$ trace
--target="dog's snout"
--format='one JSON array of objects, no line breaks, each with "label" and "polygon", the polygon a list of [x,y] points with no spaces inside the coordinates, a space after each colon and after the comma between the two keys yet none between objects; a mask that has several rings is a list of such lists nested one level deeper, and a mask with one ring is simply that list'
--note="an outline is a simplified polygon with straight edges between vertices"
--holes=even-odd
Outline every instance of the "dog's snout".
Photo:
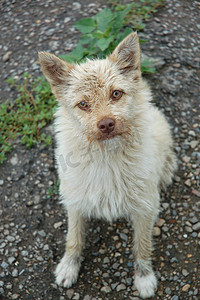
[{"label": "dog's snout", "polygon": [[105,134],[109,134],[110,133],[114,130],[115,126],[115,122],[114,120],[110,118],[105,118],[107,119],[104,119],[100,121],[99,121],[97,125],[100,131]]}]

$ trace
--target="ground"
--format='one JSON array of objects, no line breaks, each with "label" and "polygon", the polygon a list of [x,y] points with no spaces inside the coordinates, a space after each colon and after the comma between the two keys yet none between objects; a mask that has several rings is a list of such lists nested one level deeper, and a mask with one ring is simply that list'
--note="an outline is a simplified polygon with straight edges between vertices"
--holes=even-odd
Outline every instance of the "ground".
[{"label": "ground", "polygon": [[[82,299],[86,300],[103,299],[140,299],[133,285],[133,258],[131,248],[132,230],[125,220],[120,220],[111,225],[101,221],[92,220],[88,226],[86,249],[83,254],[84,259],[78,281],[70,290],[59,287],[55,284],[53,272],[64,251],[64,242],[67,229],[65,212],[58,201],[58,195],[47,191],[50,187],[54,190],[57,180],[53,151],[54,144],[46,148],[40,145],[27,151],[17,139],[13,144],[14,149],[4,164],[0,166],[0,282],[0,299]],[[199,266],[200,224],[199,215],[200,201],[199,178],[200,149],[199,106],[200,67],[199,44],[200,38],[199,1],[175,0],[166,0],[164,5],[148,22],[144,31],[138,34],[149,41],[141,46],[144,54],[157,59],[157,73],[146,77],[150,84],[154,95],[154,102],[167,116],[172,128],[179,165],[173,184],[162,196],[160,217],[154,232],[155,249],[153,257],[153,263],[159,281],[158,290],[154,299],[197,299],[200,290],[198,273],[200,273]],[[1,103],[8,98],[14,101],[15,93],[4,80],[12,75],[18,78],[26,71],[35,77],[41,73],[36,51],[43,50],[50,51],[56,54],[62,54],[73,48],[79,36],[72,26],[74,22],[82,17],[93,15],[108,1],[54,1],[48,0],[26,1],[2,0],[0,11],[0,58]],[[50,125],[46,130],[53,131]]]}]

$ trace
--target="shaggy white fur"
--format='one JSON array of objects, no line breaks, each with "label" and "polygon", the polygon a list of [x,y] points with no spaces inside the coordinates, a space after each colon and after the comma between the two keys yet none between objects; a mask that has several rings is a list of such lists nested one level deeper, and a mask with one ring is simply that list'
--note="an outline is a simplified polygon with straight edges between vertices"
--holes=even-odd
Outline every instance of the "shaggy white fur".
[{"label": "shaggy white fur", "polygon": [[136,288],[139,292],[140,293],[140,297],[145,299],[148,298],[153,297],[155,293],[155,291],[157,287],[157,281],[155,276],[154,273],[151,273],[145,276],[140,277],[137,275],[136,274],[134,283]]},{"label": "shaggy white fur", "polygon": [[[110,56],[103,60],[89,60],[79,65],[70,65],[53,55],[44,52],[40,53],[40,60],[43,72],[49,81],[53,91],[59,102],[59,107],[55,115],[55,125],[57,145],[56,154],[59,175],[61,183],[60,188],[61,200],[68,212],[68,231],[65,255],[56,269],[56,283],[69,287],[77,278],[80,264],[78,263],[84,243],[84,219],[92,217],[103,218],[110,221],[120,217],[127,217],[132,221],[135,233],[134,238],[134,249],[136,265],[135,285],[143,298],[153,295],[156,284],[156,279],[152,270],[151,261],[152,244],[151,240],[153,226],[159,211],[159,197],[160,187],[165,187],[171,183],[173,173],[176,168],[176,160],[172,149],[173,143],[168,123],[162,113],[150,103],[151,95],[148,85],[141,77],[140,64],[140,49],[137,34],[131,34],[121,42]],[[100,130],[98,123],[110,119],[114,125],[111,135]],[[116,100],[112,96],[115,91],[121,97]]]}]

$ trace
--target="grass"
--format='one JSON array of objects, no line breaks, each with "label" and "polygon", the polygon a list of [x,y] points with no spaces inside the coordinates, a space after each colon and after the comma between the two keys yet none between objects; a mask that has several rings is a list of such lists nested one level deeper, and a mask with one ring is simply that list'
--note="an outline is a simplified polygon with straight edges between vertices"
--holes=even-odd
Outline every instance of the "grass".
[{"label": "grass", "polygon": [[18,84],[13,78],[9,78],[7,81],[9,85],[17,90],[18,96],[12,105],[10,101],[8,101],[0,105],[0,126],[1,130],[0,139],[0,161],[1,163],[6,160],[6,154],[12,150],[12,144],[11,140],[18,138],[19,136],[22,144],[29,148],[35,145],[39,142],[42,142],[46,145],[51,144],[51,137],[42,132],[42,129],[52,120],[55,109],[56,101],[52,94],[48,83],[43,77],[39,77],[34,80],[29,74],[25,73],[23,76],[23,84]]},{"label": "grass", "polygon": [[[56,102],[49,85],[43,76],[33,79],[29,74],[25,73],[21,84],[12,78],[7,79],[8,84],[18,92],[18,96],[14,103],[7,101],[0,105],[0,126],[1,130],[0,137],[0,164],[5,161],[8,153],[12,150],[12,140],[19,138],[24,145],[29,148],[41,142],[47,145],[51,144],[51,137],[46,135],[42,129],[52,121],[54,112],[56,107]],[[123,5],[118,1],[113,0],[109,1],[111,8],[106,8],[91,18],[85,18],[80,20],[74,24],[75,28],[81,32],[81,37],[78,43],[72,52],[68,54],[62,55],[62,58],[69,62],[80,62],[87,58],[91,58],[96,57],[103,58],[113,50],[120,41],[130,33],[135,30],[139,31],[145,28],[145,23],[149,18],[151,13],[155,13],[158,7],[163,4],[163,0],[137,0],[128,4]],[[149,59],[145,59],[142,63],[141,67],[143,73],[153,73],[156,71]],[[139,40],[141,43],[146,41]]]}]

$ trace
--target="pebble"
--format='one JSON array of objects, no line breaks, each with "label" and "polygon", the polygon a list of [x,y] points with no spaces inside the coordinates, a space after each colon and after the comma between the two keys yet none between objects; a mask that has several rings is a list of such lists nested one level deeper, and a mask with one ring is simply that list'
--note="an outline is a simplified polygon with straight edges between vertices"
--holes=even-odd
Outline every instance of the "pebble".
[{"label": "pebble", "polygon": [[14,269],[12,273],[13,278],[14,277],[18,277],[18,270],[16,269]]},{"label": "pebble", "polygon": [[182,269],[182,272],[183,276],[186,276],[184,277],[188,276],[189,272],[185,269]]},{"label": "pebble", "polygon": [[127,287],[123,284],[119,284],[116,289],[117,291],[118,292],[122,290],[125,290],[126,288]]},{"label": "pebble", "polygon": [[8,263],[11,264],[15,261],[16,261],[16,258],[14,257],[9,257],[8,259]]},{"label": "pebble", "polygon": [[188,291],[189,287],[190,289],[190,284],[187,284],[182,287],[182,291],[184,292]]},{"label": "pebble", "polygon": [[159,221],[156,222],[156,226],[161,227],[164,225],[165,221],[165,220],[161,218],[157,220]]},{"label": "pebble", "polygon": [[9,235],[5,238],[10,242],[14,242],[15,241],[15,237]]},{"label": "pebble", "polygon": [[38,231],[38,234],[42,237],[46,237],[46,234],[44,230],[40,230],[42,231]]},{"label": "pebble", "polygon": [[160,228],[158,227],[154,227],[153,232],[153,236],[157,237],[160,236],[161,232]]},{"label": "pebble", "polygon": [[15,300],[13,299],[17,299],[21,296],[20,295],[16,293],[12,295],[12,299]]},{"label": "pebble", "polygon": [[128,242],[128,236],[124,233],[120,233],[120,238],[124,240],[126,242]]},{"label": "pebble", "polygon": [[192,228],[195,232],[196,231],[200,230],[200,222],[197,223],[192,226]]},{"label": "pebble", "polygon": [[67,291],[67,295],[68,299],[71,299],[72,298],[74,294],[74,290],[72,289],[68,289]]},{"label": "pebble", "polygon": [[103,286],[101,289],[102,292],[109,293],[111,292],[111,288],[108,286]]},{"label": "pebble", "polygon": [[63,222],[59,221],[61,222],[58,222],[54,224],[54,228],[57,229],[63,225]]},{"label": "pebble", "polygon": [[1,264],[1,267],[5,269],[9,266],[8,265],[7,263],[3,261]]},{"label": "pebble", "polygon": [[5,53],[3,57],[3,62],[5,62],[9,60],[12,53],[12,51],[9,51]]}]

